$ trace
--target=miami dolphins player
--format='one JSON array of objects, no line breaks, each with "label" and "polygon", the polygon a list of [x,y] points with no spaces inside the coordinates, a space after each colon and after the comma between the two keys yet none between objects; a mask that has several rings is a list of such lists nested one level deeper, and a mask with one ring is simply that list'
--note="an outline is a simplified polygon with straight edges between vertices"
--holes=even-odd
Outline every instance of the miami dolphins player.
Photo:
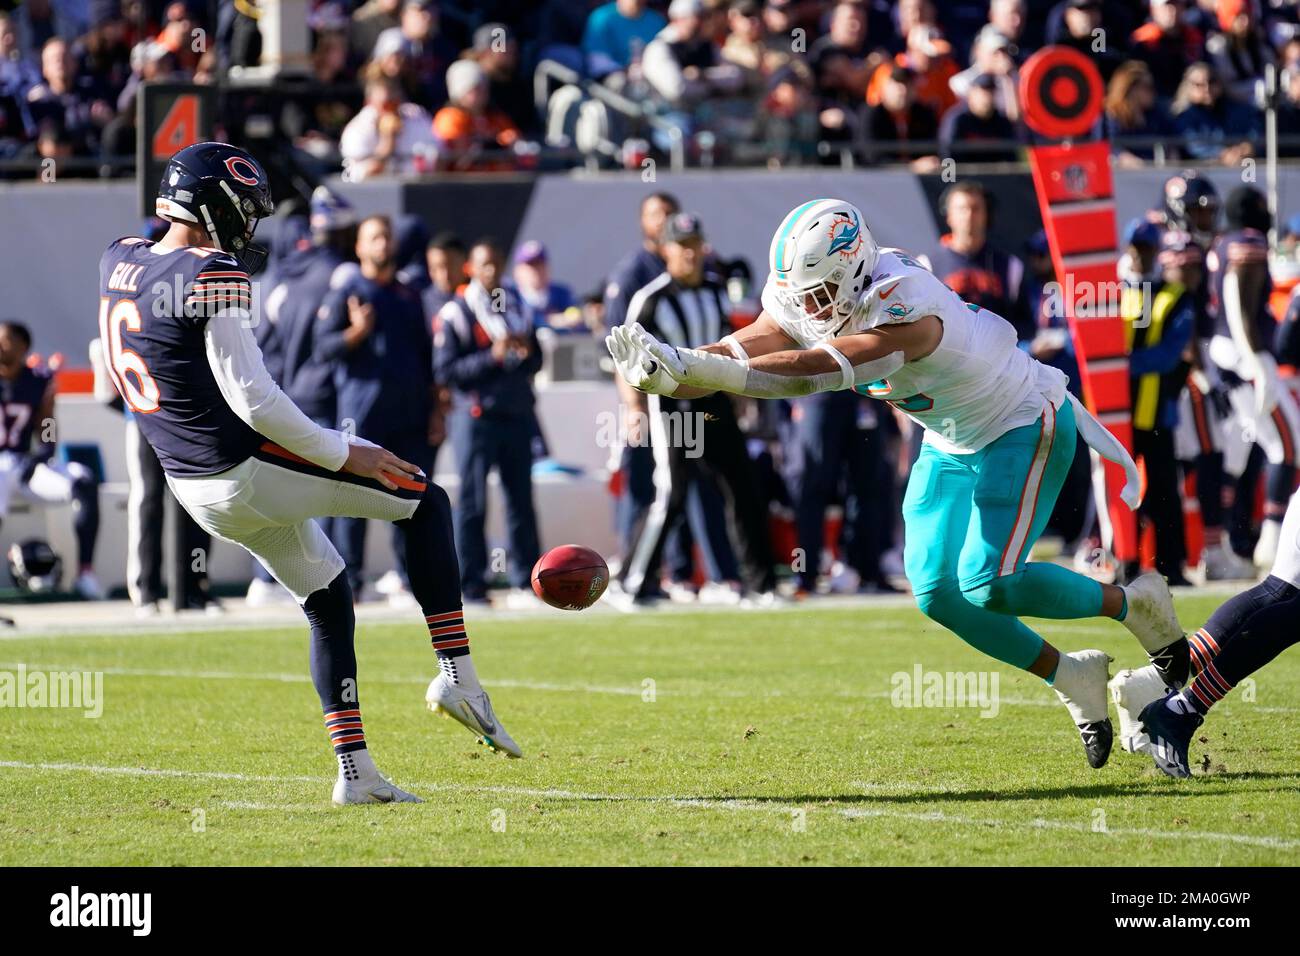
[{"label": "miami dolphins player", "polygon": [[1066,376],[1017,348],[1015,331],[1003,318],[964,302],[922,265],[898,249],[878,249],[858,208],[842,200],[820,199],[801,204],[786,216],[770,243],[770,275],[762,294],[763,312],[755,323],[701,350],[671,348],[633,324],[614,328],[606,343],[622,374],[633,387],[659,394],[691,398],[717,390],[767,399],[850,388],[898,407],[925,429],[925,440],[904,496],[905,569],[922,612],[989,656],[1043,678],[1060,695],[1079,731],[1090,766],[1104,766],[1114,739],[1105,701],[1109,656],[1097,649],[1062,653],[1023,623],[1020,616],[1061,619],[1107,616],[1123,622],[1149,653],[1167,648],[1182,637],[1167,586],[1157,574],[1144,575],[1125,587],[1105,585],[1056,564],[1027,562],[1029,551],[1044,528],[1076,450],[1076,428],[1091,448],[1127,469],[1124,499],[1131,508],[1138,502],[1136,467],[1122,447],[1066,390]]}]

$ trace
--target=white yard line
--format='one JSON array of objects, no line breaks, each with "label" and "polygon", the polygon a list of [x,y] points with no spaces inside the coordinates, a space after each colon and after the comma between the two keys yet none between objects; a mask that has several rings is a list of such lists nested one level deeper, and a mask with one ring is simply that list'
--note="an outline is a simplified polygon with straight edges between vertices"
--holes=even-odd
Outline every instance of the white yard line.
[{"label": "white yard line", "polygon": [[[415,790],[472,794],[490,794],[592,802],[660,804],[675,807],[790,815],[799,810],[817,812],[818,806],[777,803],[751,799],[694,798],[659,795],[646,796],[571,791],[562,789],[437,783],[402,783]],[[258,775],[216,771],[192,771],[162,768],[116,767],[69,763],[33,763],[0,760],[0,769],[27,771],[81,773],[100,776],[127,776],[265,783],[332,783],[334,778],[302,775]],[[834,811],[846,819],[879,819],[929,823],[969,829],[1052,830],[1085,834],[1094,833],[1090,824],[1035,819],[1017,821],[977,818],[934,811],[906,811],[884,808],[848,808]],[[1191,830],[1162,830],[1151,828],[1108,828],[1097,837],[1136,837],[1245,845],[1277,850],[1300,849],[1300,840],[1271,836]],[[325,805],[284,804],[228,800],[219,805],[232,809],[293,811],[325,809]]]},{"label": "white yard line", "polygon": [[[850,819],[870,818],[902,819],[969,827],[1021,830],[1050,830],[1074,832],[1083,834],[1095,832],[1091,824],[1035,819],[1020,821],[989,820],[949,814],[939,811],[923,812],[852,808],[841,811],[842,815]],[[1150,828],[1131,828],[1109,827],[1098,836],[1124,836],[1231,843],[1277,849],[1300,849],[1300,840],[1276,837],[1191,830],[1161,830]]]},{"label": "white yard line", "polygon": [[[41,661],[0,661],[0,670],[16,670],[20,665],[30,670],[100,673],[111,676],[171,679],[258,681],[293,683],[310,683],[311,679],[308,673],[248,672],[212,670],[161,669],[102,666],[85,663],[57,663]],[[553,682],[506,678],[488,680],[489,688],[504,688],[563,693],[597,694],[639,697],[645,692],[639,685],[605,685],[576,682]],[[773,689],[755,693],[724,688],[676,689],[658,684],[655,690],[657,696],[694,698],[755,699],[778,699],[805,693],[796,689],[788,691]],[[893,699],[893,691],[870,691],[842,688],[819,691],[818,696],[852,700]],[[1059,700],[1049,696],[1027,696],[998,694],[997,706],[1060,707]],[[362,681],[367,684],[422,686],[428,681],[421,677],[399,677],[367,676]],[[1228,698],[1226,711],[1235,703],[1256,713],[1300,713],[1300,707],[1248,704]],[[954,706],[928,709],[945,710],[979,709]]]}]

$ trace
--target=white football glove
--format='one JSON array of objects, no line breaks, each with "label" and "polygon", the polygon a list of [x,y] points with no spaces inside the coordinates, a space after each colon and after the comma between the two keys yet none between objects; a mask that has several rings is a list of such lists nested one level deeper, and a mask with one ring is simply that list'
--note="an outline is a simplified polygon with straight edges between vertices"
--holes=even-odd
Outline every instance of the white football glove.
[{"label": "white football glove", "polygon": [[679,384],[661,362],[646,351],[632,333],[632,329],[626,326],[616,326],[604,340],[620,374],[634,389],[652,394],[671,395],[677,390]]},{"label": "white football glove", "polygon": [[637,322],[625,327],[628,338],[640,352],[661,364],[667,369],[669,375],[679,382],[684,382],[688,367],[676,348],[660,341],[651,333]]}]

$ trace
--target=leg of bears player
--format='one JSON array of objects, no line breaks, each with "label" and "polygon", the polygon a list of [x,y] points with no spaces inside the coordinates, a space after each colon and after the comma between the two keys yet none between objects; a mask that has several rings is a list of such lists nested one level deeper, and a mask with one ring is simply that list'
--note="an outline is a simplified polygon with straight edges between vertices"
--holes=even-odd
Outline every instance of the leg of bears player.
[{"label": "leg of bears player", "polygon": [[353,600],[340,555],[313,519],[319,516],[370,518],[394,522],[404,530],[412,591],[423,612],[440,668],[425,697],[432,709],[444,712],[466,726],[492,749],[520,757],[519,748],[499,724],[474,670],[464,624],[449,500],[444,490],[430,482],[396,478],[399,487],[390,491],[372,480],[307,464],[268,442],[256,455],[218,477],[168,479],[170,486],[193,517],[213,534],[239,544],[260,560],[300,602],[312,628],[311,671],[325,716],[326,729],[339,760],[340,774],[334,793],[335,803],[416,800],[380,777],[367,751],[357,688]]}]

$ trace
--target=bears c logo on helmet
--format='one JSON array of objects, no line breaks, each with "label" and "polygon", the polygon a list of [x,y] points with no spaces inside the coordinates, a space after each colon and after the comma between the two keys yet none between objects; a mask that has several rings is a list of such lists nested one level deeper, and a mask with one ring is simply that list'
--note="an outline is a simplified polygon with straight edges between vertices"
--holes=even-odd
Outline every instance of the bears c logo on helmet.
[{"label": "bears c logo on helmet", "polygon": [[[233,156],[226,159],[224,164],[229,172],[234,178],[247,185],[254,186],[259,184],[257,168],[245,158],[238,156]],[[243,166],[244,172],[240,172],[239,166]]]}]

